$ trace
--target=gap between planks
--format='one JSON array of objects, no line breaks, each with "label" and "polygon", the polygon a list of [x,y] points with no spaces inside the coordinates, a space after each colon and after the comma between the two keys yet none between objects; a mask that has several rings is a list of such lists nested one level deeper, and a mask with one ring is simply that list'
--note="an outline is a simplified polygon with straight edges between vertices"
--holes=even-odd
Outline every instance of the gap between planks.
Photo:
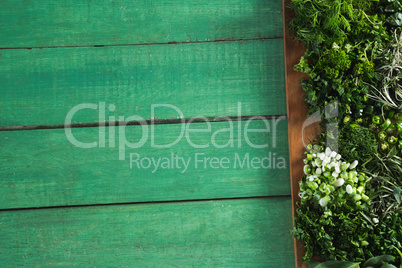
[{"label": "gap between planks", "polygon": [[15,126],[10,126],[0,127],[0,131],[12,131],[31,130],[50,129],[73,128],[105,127],[114,126],[144,125],[152,125],[175,124],[179,124],[215,122],[238,121],[261,120],[283,119],[287,119],[287,117],[284,113],[284,115],[263,115],[241,116],[228,116],[206,117],[185,118],[179,119],[152,119],[146,120],[124,121],[105,122],[83,123],[62,124],[50,125],[37,125]]},{"label": "gap between planks", "polygon": [[13,49],[41,49],[64,48],[77,48],[100,47],[108,47],[131,46],[140,46],[163,45],[186,44],[208,43],[227,42],[234,42],[253,41],[264,40],[283,39],[283,36],[277,36],[273,37],[262,37],[258,38],[238,39],[232,39],[228,38],[203,41],[181,41],[159,42],[144,43],[132,44],[119,44],[99,45],[101,44],[96,45],[92,45],[60,46],[42,46],[22,47],[0,47],[0,50]]},{"label": "gap between planks", "polygon": [[177,200],[155,201],[132,202],[116,203],[94,204],[71,205],[61,206],[34,207],[16,208],[0,209],[0,213],[3,212],[13,211],[30,210],[56,209],[61,208],[68,208],[91,207],[110,206],[131,205],[154,204],[182,203],[197,202],[223,201],[228,200],[238,200],[261,199],[284,198],[291,198],[291,195],[274,195],[272,196],[256,196],[234,197],[219,198],[199,199]]}]

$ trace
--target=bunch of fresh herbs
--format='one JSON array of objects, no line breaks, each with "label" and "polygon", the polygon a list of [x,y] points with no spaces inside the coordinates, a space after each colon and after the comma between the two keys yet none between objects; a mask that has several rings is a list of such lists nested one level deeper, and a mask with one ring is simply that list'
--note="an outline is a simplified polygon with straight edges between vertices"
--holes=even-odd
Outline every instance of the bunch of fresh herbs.
[{"label": "bunch of fresh herbs", "polygon": [[355,0],[293,0],[290,7],[295,11],[296,15],[290,26],[295,38],[306,45],[306,52],[295,69],[308,74],[310,78],[302,81],[302,87],[306,94],[306,103],[309,109],[309,114],[319,111],[323,112],[327,104],[336,100],[340,102],[339,112],[341,116],[350,112],[350,107],[356,107],[367,102],[370,82],[376,75],[373,62],[389,39],[389,34],[384,24],[384,15],[372,14],[373,4],[377,1]]},{"label": "bunch of fresh herbs", "polygon": [[[295,12],[295,16],[290,25],[294,38],[304,43],[307,50],[294,69],[308,74],[310,78],[302,80],[302,89],[306,92],[305,102],[309,109],[308,114],[320,113],[324,130],[327,124],[337,124],[339,129],[323,132],[319,144],[337,151],[329,153],[344,160],[335,160],[325,152],[318,152],[317,147],[309,152],[305,160],[305,174],[300,183],[300,201],[295,220],[294,234],[297,239],[304,241],[306,252],[304,259],[309,260],[314,254],[325,260],[362,261],[375,256],[387,254],[397,256],[398,249],[402,248],[402,158],[397,154],[402,154],[402,143],[397,139],[402,139],[401,120],[402,96],[400,80],[402,76],[402,35],[399,27],[402,26],[402,0],[292,0],[290,6]],[[353,171],[343,174],[340,168],[343,164],[348,165],[355,161],[361,164],[357,167],[356,179]],[[337,111],[328,117],[328,110]]]}]

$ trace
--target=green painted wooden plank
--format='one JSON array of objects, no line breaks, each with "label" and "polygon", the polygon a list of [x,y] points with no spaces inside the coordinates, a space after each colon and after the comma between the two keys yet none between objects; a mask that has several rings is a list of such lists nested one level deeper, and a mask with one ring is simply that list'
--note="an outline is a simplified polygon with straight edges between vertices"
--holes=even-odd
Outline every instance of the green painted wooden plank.
[{"label": "green painted wooden plank", "polygon": [[108,206],[34,210],[0,212],[0,263],[1,267],[27,266],[32,267],[51,267],[55,266],[68,267],[219,267],[264,267],[285,268],[294,267],[293,240],[290,231],[292,227],[290,197],[277,198],[175,203]]},{"label": "green painted wooden plank", "polygon": [[[3,50],[0,60],[0,93],[0,126],[23,125],[64,124],[67,113],[74,107],[82,103],[92,103],[98,105],[101,101],[106,103],[106,118],[137,115],[145,119],[151,118],[151,104],[169,104],[175,106],[187,118],[198,116],[238,116],[238,102],[241,102],[241,115],[270,114],[286,114],[286,99],[284,78],[283,47],[282,38],[273,40],[238,42],[139,46],[134,47],[74,48],[18,50]],[[84,109],[75,114],[72,122],[99,122],[98,110]],[[154,117],[161,119],[176,118],[182,116],[171,108],[156,108]],[[108,109],[110,104],[115,105],[115,112]]]},{"label": "green painted wooden plank", "polygon": [[[206,123],[155,125],[153,131],[149,127],[131,126],[116,128],[106,128],[104,146],[98,138],[101,128],[72,128],[72,135],[78,141],[88,143],[98,141],[96,148],[78,148],[69,141],[63,129],[0,132],[0,209],[15,208],[134,202],[197,199],[207,199],[235,197],[285,195],[290,195],[288,159],[287,120],[268,120],[266,124],[260,120],[232,122],[234,133],[230,133],[230,122],[211,123],[210,132]],[[135,148],[124,146],[126,138],[134,146],[134,142],[138,142],[143,138],[144,144]],[[173,143],[177,138],[179,143],[164,148],[154,147]],[[257,129],[263,130],[269,128],[269,132],[250,132]],[[265,144],[267,148],[254,148],[255,146]],[[120,151],[125,158],[120,160]],[[155,145],[150,144],[153,136]],[[149,128],[148,138],[145,134]],[[196,148],[201,145],[207,148]]]},{"label": "green painted wooden plank", "polygon": [[225,39],[245,39],[266,37],[267,38],[282,36],[282,0],[214,0],[193,0],[177,1],[163,0],[143,1],[119,0],[115,1],[67,0],[58,1],[46,0],[32,0],[18,1],[2,0],[0,4],[0,47],[35,47],[103,45],[153,43],[211,41]]}]

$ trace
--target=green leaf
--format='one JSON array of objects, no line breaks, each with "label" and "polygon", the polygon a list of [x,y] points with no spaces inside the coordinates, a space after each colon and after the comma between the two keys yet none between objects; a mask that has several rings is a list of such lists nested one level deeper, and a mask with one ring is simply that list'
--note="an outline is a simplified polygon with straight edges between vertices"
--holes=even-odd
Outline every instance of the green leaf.
[{"label": "green leaf", "polygon": [[397,267],[391,264],[386,263],[382,265],[381,268],[397,268]]},{"label": "green leaf", "polygon": [[311,260],[308,264],[308,268],[316,268],[319,264],[320,266],[320,263],[314,260]]},{"label": "green leaf", "polygon": [[322,263],[314,268],[358,268],[360,263],[349,262],[345,261],[327,261],[323,263]]},{"label": "green leaf", "polygon": [[394,187],[393,194],[394,196],[397,201],[398,205],[401,204],[402,198],[402,189],[398,187],[396,187],[395,189]]},{"label": "green leaf", "polygon": [[383,267],[379,265],[381,265],[385,262],[391,262],[395,260],[395,257],[394,257],[390,255],[380,255],[382,256],[373,257],[368,260],[364,263],[363,268],[367,268],[371,266],[376,267]]}]

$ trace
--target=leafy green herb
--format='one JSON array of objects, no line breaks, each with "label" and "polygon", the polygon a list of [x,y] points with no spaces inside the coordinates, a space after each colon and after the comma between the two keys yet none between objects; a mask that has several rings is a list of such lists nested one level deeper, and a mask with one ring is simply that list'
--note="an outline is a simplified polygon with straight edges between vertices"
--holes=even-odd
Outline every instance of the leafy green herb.
[{"label": "leafy green herb", "polygon": [[372,203],[371,211],[382,218],[383,218],[398,211],[402,211],[401,199],[402,177],[402,158],[396,155],[395,150],[391,150],[388,154],[383,156],[375,155],[367,162],[362,165],[362,169],[373,178],[370,182],[368,186],[374,190],[371,198],[373,202]]},{"label": "leafy green herb", "polygon": [[399,71],[402,69],[402,33],[398,34],[398,30],[393,33],[395,37],[393,42],[386,48],[381,50],[381,55],[377,58],[379,58],[379,64],[377,72],[380,79],[381,79],[377,86],[370,84],[371,90],[369,97],[376,101],[380,102],[390,107],[397,109],[402,109],[402,87],[401,82],[402,76],[402,72]]},{"label": "leafy green herb", "polygon": [[[364,263],[362,267],[365,268],[397,268],[395,265],[391,264],[395,261],[395,257],[394,257],[390,255],[382,255],[380,256],[372,257]],[[315,267],[316,268],[352,268],[359,267],[360,262],[356,263],[357,262],[337,261],[327,261],[322,263]]]},{"label": "leafy green herb", "polygon": [[378,148],[378,144],[374,133],[367,128],[356,124],[348,125],[342,127],[339,132],[338,139],[333,141],[333,142],[337,141],[338,143],[339,152],[346,161],[350,161],[357,160],[361,163],[364,163],[371,159],[377,152]]},{"label": "leafy green herb", "polygon": [[306,103],[309,108],[309,115],[320,110],[322,115],[326,104],[336,101],[340,103],[339,117],[343,117],[351,107],[353,111],[359,106],[367,102],[372,80],[378,81],[374,61],[389,38],[389,34],[384,24],[383,17],[372,13],[373,5],[377,1],[355,0],[292,0],[290,6],[295,10],[296,16],[291,22],[291,28],[296,39],[305,43],[307,47],[306,53],[295,67],[296,70],[307,73],[311,79],[302,80],[302,87],[306,94]]},{"label": "leafy green herb", "polygon": [[[401,112],[389,108],[400,109],[402,97],[401,89],[402,49],[402,35],[397,27],[402,25],[402,0],[291,0],[291,5],[296,15],[290,26],[295,38],[305,44],[307,50],[294,69],[308,74],[310,78],[302,80],[302,88],[306,94],[305,102],[309,108],[308,115],[318,112],[323,120],[323,129],[330,124],[340,124],[339,136],[336,129],[329,130],[321,134],[328,142],[319,141],[321,145],[339,148],[340,155],[331,151],[329,155],[318,145],[310,146],[305,161],[305,174],[300,183],[300,201],[293,231],[296,238],[305,242],[306,253],[303,259],[308,260],[315,254],[325,260],[362,261],[378,255],[396,255],[402,247],[402,211],[401,207],[402,165],[396,151],[402,152],[401,144],[402,134],[398,127],[398,119]],[[355,159],[360,163],[359,170],[347,170]],[[336,112],[328,116],[328,107],[335,107]],[[390,36],[396,36],[390,44]],[[378,102],[388,104],[380,107]],[[382,140],[377,139],[376,135],[382,136]],[[344,171],[341,165],[348,165]],[[376,101],[369,102],[369,97]],[[342,154],[343,160],[337,159]],[[381,107],[381,113],[376,112]]]},{"label": "leafy green herb", "polygon": [[329,261],[322,263],[315,267],[316,268],[359,268],[360,266],[359,267],[360,261],[359,263],[343,261]]}]

